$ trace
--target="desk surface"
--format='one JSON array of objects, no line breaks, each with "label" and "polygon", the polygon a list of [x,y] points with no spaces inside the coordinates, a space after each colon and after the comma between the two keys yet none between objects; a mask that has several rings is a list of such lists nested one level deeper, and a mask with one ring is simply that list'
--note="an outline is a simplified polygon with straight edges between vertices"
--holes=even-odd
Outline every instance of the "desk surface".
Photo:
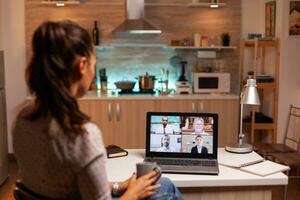
[{"label": "desk surface", "polygon": [[[264,177],[259,176],[238,170],[238,169],[227,167],[219,165],[219,175],[207,175],[167,174],[164,173],[162,176],[170,178],[174,183],[178,187],[210,187],[233,186],[259,186],[282,185],[288,185],[288,177],[284,174],[280,172],[275,174]],[[141,149],[130,149],[128,156],[124,157],[117,158],[111,159],[107,159],[106,167],[109,181],[122,181],[126,179],[131,176],[136,169],[135,164],[139,162],[142,162],[145,156],[145,150]]]}]

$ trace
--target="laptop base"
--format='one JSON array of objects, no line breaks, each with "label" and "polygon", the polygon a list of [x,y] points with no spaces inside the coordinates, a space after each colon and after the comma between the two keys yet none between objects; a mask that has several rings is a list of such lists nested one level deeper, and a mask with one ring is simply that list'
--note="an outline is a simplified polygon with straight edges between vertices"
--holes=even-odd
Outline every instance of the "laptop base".
[{"label": "laptop base", "polygon": [[[174,161],[174,159],[166,158],[147,158],[143,161],[150,162],[156,162],[160,167],[162,171],[162,173],[167,173],[188,174],[193,174],[218,175],[219,171],[218,163],[217,160],[203,160],[199,161],[204,165],[195,165],[195,163],[193,163],[194,159],[181,159],[178,161],[186,161],[186,163],[176,164],[165,164],[165,162],[172,161]],[[190,165],[187,164],[191,161]],[[207,161],[207,163],[204,162]]]}]

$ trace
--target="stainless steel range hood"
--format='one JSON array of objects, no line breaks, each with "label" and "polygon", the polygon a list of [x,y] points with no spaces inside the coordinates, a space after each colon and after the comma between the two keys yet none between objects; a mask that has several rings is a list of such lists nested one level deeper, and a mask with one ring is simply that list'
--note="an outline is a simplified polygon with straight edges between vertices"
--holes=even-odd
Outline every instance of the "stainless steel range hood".
[{"label": "stainless steel range hood", "polygon": [[115,29],[111,32],[115,35],[120,36],[144,35],[156,35],[162,33],[162,31],[158,29],[146,21],[144,19],[144,0],[127,0],[127,19],[122,23]]}]

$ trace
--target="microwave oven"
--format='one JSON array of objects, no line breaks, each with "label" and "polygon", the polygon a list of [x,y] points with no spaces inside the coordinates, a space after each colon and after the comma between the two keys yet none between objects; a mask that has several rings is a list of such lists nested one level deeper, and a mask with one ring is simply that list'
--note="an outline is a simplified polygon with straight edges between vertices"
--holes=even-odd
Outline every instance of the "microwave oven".
[{"label": "microwave oven", "polygon": [[193,73],[193,85],[194,93],[230,93],[230,73]]}]

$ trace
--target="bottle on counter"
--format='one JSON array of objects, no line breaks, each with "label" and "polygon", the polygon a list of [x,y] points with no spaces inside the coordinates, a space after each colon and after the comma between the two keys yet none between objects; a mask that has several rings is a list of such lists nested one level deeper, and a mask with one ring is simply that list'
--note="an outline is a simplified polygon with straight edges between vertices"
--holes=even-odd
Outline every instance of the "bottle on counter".
[{"label": "bottle on counter", "polygon": [[90,91],[97,91],[96,77],[95,76],[89,88]]},{"label": "bottle on counter", "polygon": [[101,94],[107,94],[107,82],[106,69],[104,68],[100,69],[99,68],[100,82],[100,88]]},{"label": "bottle on counter", "polygon": [[94,26],[92,30],[92,36],[94,45],[99,45],[100,43],[100,33],[96,19],[94,22]]}]

